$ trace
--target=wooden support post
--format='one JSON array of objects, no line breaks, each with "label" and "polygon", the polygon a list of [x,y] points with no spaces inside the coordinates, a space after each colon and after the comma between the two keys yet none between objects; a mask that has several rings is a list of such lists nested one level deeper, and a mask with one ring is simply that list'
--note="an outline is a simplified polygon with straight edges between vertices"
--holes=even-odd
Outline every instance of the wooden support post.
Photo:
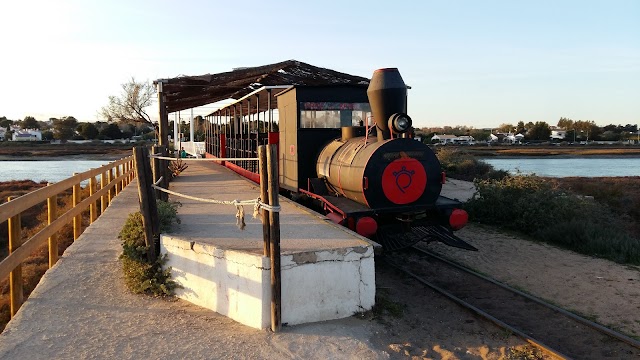
[{"label": "wooden support post", "polygon": [[134,150],[135,164],[138,177],[138,190],[140,206],[140,210],[142,214],[143,220],[145,240],[145,244],[148,248],[147,256],[149,261],[155,261],[159,252],[159,221],[155,196],[152,186],[152,175],[148,149],[145,147],[136,147]]},{"label": "wooden support post", "polygon": [[[10,312],[12,319],[23,303],[23,297],[22,266],[20,263],[10,274]],[[22,245],[21,232],[21,215],[19,213],[13,217],[9,218],[8,223],[9,243],[8,241],[9,255]],[[14,200],[14,197],[8,197],[8,201]]]},{"label": "wooden support post", "polygon": [[[82,228],[81,230],[82,222],[82,216],[83,215],[79,214],[73,217],[73,236],[75,242],[81,234]],[[81,199],[81,192],[80,183],[76,183],[78,184],[73,185],[72,199],[73,207],[75,207],[80,203]],[[78,174],[74,173],[74,176]]]},{"label": "wooden support post", "polygon": [[[272,295],[271,304],[271,327],[272,331],[277,332],[281,330],[281,268],[279,212],[269,211],[270,233],[271,284]],[[271,144],[267,153],[268,175],[269,197],[269,205],[274,206],[279,206],[279,193],[277,151],[277,145]]]},{"label": "wooden support post", "polygon": [[[107,175],[107,179],[109,184],[114,180],[114,177],[113,168],[112,168],[108,170]],[[113,186],[109,185],[108,195],[109,204],[112,200],[114,196],[114,191]]]},{"label": "wooden support post", "polygon": [[[155,183],[163,176],[163,171],[161,165],[162,160],[155,158],[151,158],[152,182]],[[153,154],[161,154],[160,146],[153,144],[151,152]],[[154,190],[156,199],[161,199],[161,190]],[[162,182],[159,186],[163,187]]]},{"label": "wooden support post", "polygon": [[[108,194],[104,193],[101,197],[101,215],[103,214],[106,209],[108,205]],[[103,172],[101,175],[101,180],[100,189],[104,189],[107,185],[108,184],[107,180],[106,173]]]},{"label": "wooden support post", "polygon": [[[58,259],[58,243],[57,234],[53,234],[48,240],[49,260],[49,268],[54,266]],[[53,195],[47,199],[48,221],[48,225],[51,225],[52,222],[57,219],[57,195]],[[95,202],[92,206],[95,207]],[[49,183],[48,186],[53,184]]]},{"label": "wooden support post", "polygon": [[[269,204],[268,187],[268,176],[267,155],[268,147],[262,144],[258,149],[260,184],[260,198],[262,202]],[[263,252],[264,256],[269,257],[270,255],[270,232],[269,215],[267,210],[263,209],[261,211],[261,218],[263,226]]]},{"label": "wooden support post", "polygon": [[[97,218],[97,202],[92,202],[90,205],[90,223],[92,224]],[[92,176],[89,180],[89,186],[90,196],[91,196],[96,192],[97,184],[95,177]]]},{"label": "wooden support post", "polygon": [[[160,160],[161,173],[163,177],[163,181],[161,183],[161,187],[168,189],[169,187],[169,183],[171,178],[171,174],[169,168],[169,161],[165,159]],[[162,146],[159,150],[163,157],[169,157],[168,146]],[[160,200],[167,202],[169,193],[161,192],[160,195]]]},{"label": "wooden support post", "polygon": [[[158,80],[157,85],[158,102],[159,112],[158,137],[158,141],[159,145],[169,146],[168,136],[169,130],[168,113],[167,108],[165,102],[166,101],[163,89],[163,80]],[[179,134],[174,134],[174,140],[178,135]]]}]

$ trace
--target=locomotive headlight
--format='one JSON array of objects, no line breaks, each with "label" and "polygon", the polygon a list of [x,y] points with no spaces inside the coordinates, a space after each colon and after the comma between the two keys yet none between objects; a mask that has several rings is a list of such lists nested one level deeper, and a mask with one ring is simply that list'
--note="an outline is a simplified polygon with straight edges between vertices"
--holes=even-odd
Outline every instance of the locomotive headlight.
[{"label": "locomotive headlight", "polygon": [[396,120],[396,128],[402,132],[407,130],[410,125],[410,121],[405,117],[401,117]]},{"label": "locomotive headlight", "polygon": [[402,113],[396,113],[391,116],[389,120],[389,126],[394,133],[400,134],[406,132],[410,129],[412,125],[412,121],[410,117],[406,114]]}]

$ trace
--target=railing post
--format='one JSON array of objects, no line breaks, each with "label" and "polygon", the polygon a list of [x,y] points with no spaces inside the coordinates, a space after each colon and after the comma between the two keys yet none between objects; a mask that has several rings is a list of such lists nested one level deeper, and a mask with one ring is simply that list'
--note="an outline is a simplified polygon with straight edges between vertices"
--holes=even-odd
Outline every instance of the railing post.
[{"label": "railing post", "polygon": [[[96,202],[92,202],[90,205],[90,223],[92,224],[97,218],[97,200]],[[89,180],[89,186],[90,196],[92,196],[96,191],[97,184],[96,180],[94,176],[92,176]]]},{"label": "railing post", "polygon": [[[57,234],[53,234],[48,240],[49,260],[49,268],[54,266],[58,259],[58,243]],[[57,195],[53,195],[47,199],[48,219],[48,225],[51,225],[52,222],[57,219]],[[48,186],[52,184],[49,182]],[[95,204],[92,205],[95,207]]]},{"label": "railing post", "polygon": [[[101,215],[103,214],[106,209],[108,205],[108,194],[104,193],[101,197]],[[101,190],[105,188],[107,184],[107,179],[106,174],[104,171],[101,175],[101,181],[100,188]]]},{"label": "railing post", "polygon": [[134,170],[134,171],[131,172],[131,176],[130,181],[133,181],[136,177],[137,176],[135,170],[134,163],[135,165],[134,159],[130,160],[130,168]]},{"label": "railing post", "polygon": [[[121,192],[122,188],[122,180],[121,180],[117,182],[115,188],[115,196],[116,196]],[[115,177],[116,179],[120,177],[121,173],[120,166],[119,164],[115,169]]]},{"label": "railing post", "polygon": [[[114,177],[113,168],[112,168],[107,171],[107,179],[109,184],[113,181]],[[108,197],[109,203],[110,203],[114,196],[114,190],[112,186],[110,184],[109,186],[108,193]]]},{"label": "railing post", "polygon": [[[10,274],[10,312],[12,319],[23,303],[22,271],[22,264],[19,264]],[[21,236],[21,215],[18,214],[8,220],[8,225],[9,241],[8,245],[9,255],[22,245]],[[8,201],[12,201],[15,197],[8,197]]]},{"label": "railing post", "polygon": [[124,173],[128,176],[125,176],[124,180],[124,184],[123,188],[127,186],[129,183],[129,163],[127,162],[126,161],[123,165]]},{"label": "railing post", "polygon": [[[81,230],[82,224],[82,214],[79,214],[73,217],[73,233],[74,241],[78,239],[81,234],[82,228]],[[73,185],[72,201],[74,209],[80,202],[81,198],[81,193],[80,182]],[[77,172],[72,175],[77,176]]]},{"label": "railing post", "polygon": [[[277,332],[281,330],[281,265],[280,242],[280,235],[279,212],[269,211],[270,233],[271,284],[271,327],[272,331]],[[277,145],[271,144],[267,153],[269,205],[274,206],[279,206],[279,193],[277,151]]]}]

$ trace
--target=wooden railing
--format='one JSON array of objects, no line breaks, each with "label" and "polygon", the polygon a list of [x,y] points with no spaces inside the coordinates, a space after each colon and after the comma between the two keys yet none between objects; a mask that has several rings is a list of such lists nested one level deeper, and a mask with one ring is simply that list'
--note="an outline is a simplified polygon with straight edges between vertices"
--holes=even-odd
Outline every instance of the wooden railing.
[{"label": "wooden railing", "polygon": [[[93,223],[98,218],[97,204],[99,200],[101,213],[106,209],[113,197],[120,193],[124,187],[135,178],[135,169],[133,165],[133,156],[129,156],[98,168],[74,175],[58,183],[52,184],[16,198],[9,198],[7,203],[0,205],[0,223],[8,220],[9,230],[9,255],[0,262],[0,279],[4,279],[9,275],[10,283],[10,294],[11,318],[15,315],[23,302],[22,275],[22,264],[33,251],[48,241],[49,247],[49,268],[56,264],[58,256],[58,250],[56,234],[66,224],[73,223],[73,235],[75,241],[82,232],[82,212],[89,209],[90,213],[90,222]],[[48,225],[23,243],[21,239],[21,213],[29,208],[47,201],[48,215]],[[73,188],[73,207],[65,213],[58,216],[57,211],[57,195]],[[89,178],[89,196],[81,201],[80,184]],[[96,176],[100,176],[100,185],[96,180]]]}]

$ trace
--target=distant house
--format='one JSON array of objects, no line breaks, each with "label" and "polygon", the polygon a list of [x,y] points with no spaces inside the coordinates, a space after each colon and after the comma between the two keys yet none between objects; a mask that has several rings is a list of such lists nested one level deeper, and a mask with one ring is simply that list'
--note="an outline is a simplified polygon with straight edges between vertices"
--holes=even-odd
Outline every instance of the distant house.
[{"label": "distant house", "polygon": [[34,129],[19,129],[14,132],[12,137],[12,141],[41,141],[42,139],[42,134],[40,130]]},{"label": "distant house", "polygon": [[564,140],[566,137],[567,130],[552,130],[551,132],[550,139],[551,141],[556,140]]},{"label": "distant house", "polygon": [[431,143],[436,143],[444,145],[449,144],[473,144],[475,140],[472,136],[467,136],[445,135],[439,135],[435,134],[431,139]]},{"label": "distant house", "polygon": [[444,135],[439,135],[435,134],[431,139],[432,144],[433,143],[446,144],[453,144],[454,140],[454,139],[458,137],[454,135],[450,135],[442,134]]},{"label": "distant house", "polygon": [[6,134],[7,132],[6,128],[4,128],[0,127],[0,141],[4,141],[5,139]]},{"label": "distant house", "polygon": [[475,142],[475,138],[474,138],[471,136],[466,135],[464,136],[458,136],[458,137],[454,139],[454,143],[461,144],[472,144]]}]

